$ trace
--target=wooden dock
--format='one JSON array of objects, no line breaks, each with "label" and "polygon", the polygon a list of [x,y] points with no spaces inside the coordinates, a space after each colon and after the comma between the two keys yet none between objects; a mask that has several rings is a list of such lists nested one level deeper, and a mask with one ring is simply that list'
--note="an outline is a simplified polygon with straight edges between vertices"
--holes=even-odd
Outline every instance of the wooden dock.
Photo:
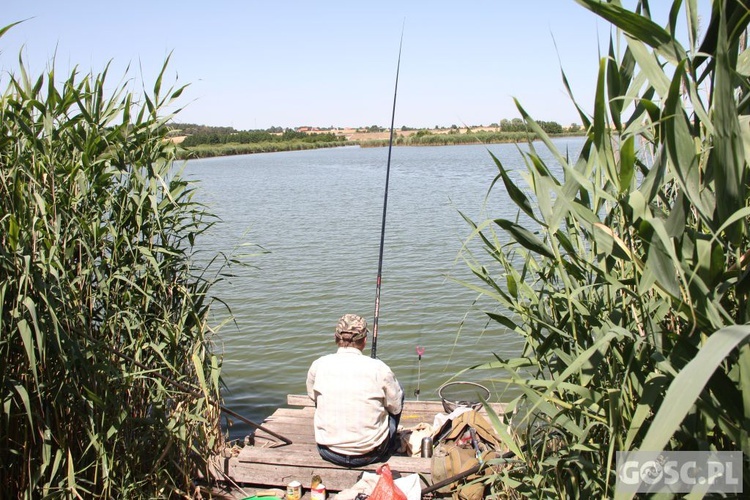
[{"label": "wooden dock", "polygon": [[[296,480],[301,482],[304,490],[308,490],[312,475],[320,475],[329,492],[336,492],[352,487],[359,479],[363,471],[374,472],[383,463],[376,463],[365,467],[349,469],[331,464],[320,457],[315,444],[313,423],[314,409],[312,402],[306,395],[287,395],[287,407],[278,409],[261,424],[263,428],[291,440],[292,444],[287,444],[268,433],[258,429],[254,434],[254,442],[222,457],[214,457],[217,478],[227,478],[243,487],[260,489],[277,488],[284,489],[289,482]],[[400,424],[405,430],[415,427],[420,423],[432,424],[437,413],[445,413],[441,401],[405,401]],[[396,478],[416,473],[420,476],[423,488],[431,485],[431,459],[407,456],[393,456],[387,461]],[[503,410],[502,405],[493,403],[493,409],[500,414]]]}]

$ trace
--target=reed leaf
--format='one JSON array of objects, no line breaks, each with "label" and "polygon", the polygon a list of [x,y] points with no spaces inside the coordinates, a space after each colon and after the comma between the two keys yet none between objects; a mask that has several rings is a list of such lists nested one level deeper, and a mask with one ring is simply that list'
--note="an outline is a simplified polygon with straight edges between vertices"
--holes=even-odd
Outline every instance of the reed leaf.
[{"label": "reed leaf", "polygon": [[[744,147],[734,95],[733,70],[729,60],[730,55],[726,34],[726,24],[720,15],[719,32],[715,62],[715,82],[713,96],[715,119],[715,127],[713,147],[709,159],[710,166],[714,171],[714,175],[723,181],[716,184],[716,196],[723,201],[717,204],[718,226],[729,216],[746,205],[746,186],[747,178]],[[730,230],[735,244],[746,229],[744,225],[736,224]]]},{"label": "reed leaf", "polygon": [[577,2],[608,21],[635,39],[639,40],[666,55],[673,56],[672,63],[684,59],[685,53],[678,44],[675,48],[675,41],[671,34],[648,18],[630,11],[615,3],[592,0],[576,0]]},{"label": "reed leaf", "polygon": [[490,154],[500,172],[500,176],[508,194],[516,205],[531,218],[535,218],[532,207],[525,194],[514,183],[507,174],[507,172],[500,161],[491,151]]},{"label": "reed leaf", "polygon": [[541,254],[547,257],[554,257],[553,252],[548,249],[541,240],[540,240],[532,233],[520,225],[504,219],[498,219],[494,221],[496,224],[510,233],[518,243],[528,249]]}]

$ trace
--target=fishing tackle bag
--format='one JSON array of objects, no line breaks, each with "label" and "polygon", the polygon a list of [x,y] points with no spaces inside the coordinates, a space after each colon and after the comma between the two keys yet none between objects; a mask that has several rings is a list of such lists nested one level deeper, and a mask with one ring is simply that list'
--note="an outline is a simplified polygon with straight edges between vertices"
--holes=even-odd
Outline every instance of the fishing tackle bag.
[{"label": "fishing tackle bag", "polygon": [[[497,452],[500,448],[500,444],[489,422],[474,409],[463,413],[454,419],[450,424],[450,431],[441,438],[434,450],[431,464],[432,484],[451,478],[471,469],[479,464],[478,453],[483,463],[497,456]],[[452,494],[453,500],[480,500],[484,498],[485,484],[482,478],[491,472],[491,468],[487,467],[475,473],[451,483],[437,490],[441,494]],[[471,429],[475,430],[475,440],[472,440]],[[442,428],[438,435],[445,434]]]}]

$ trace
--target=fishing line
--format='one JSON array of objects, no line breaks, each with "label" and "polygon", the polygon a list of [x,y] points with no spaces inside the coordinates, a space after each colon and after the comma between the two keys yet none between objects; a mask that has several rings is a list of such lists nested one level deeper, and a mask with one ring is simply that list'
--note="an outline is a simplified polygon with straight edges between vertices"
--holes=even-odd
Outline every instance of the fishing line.
[{"label": "fishing line", "polygon": [[371,357],[376,359],[378,332],[378,323],[380,306],[381,283],[384,248],[384,242],[387,208],[389,180],[392,148],[393,142],[396,104],[401,55],[403,41],[404,25],[402,25],[402,29],[399,50],[395,82],[390,133],[388,151],[386,175],[384,196],[382,218],[377,276],[376,283],[375,306],[373,324],[373,331],[371,351]]}]

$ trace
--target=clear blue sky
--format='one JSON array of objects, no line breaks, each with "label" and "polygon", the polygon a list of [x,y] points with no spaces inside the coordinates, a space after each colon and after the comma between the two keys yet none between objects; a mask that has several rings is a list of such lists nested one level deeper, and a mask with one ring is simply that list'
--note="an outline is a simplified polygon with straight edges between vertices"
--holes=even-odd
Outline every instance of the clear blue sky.
[{"label": "clear blue sky", "polygon": [[[190,85],[179,102],[184,108],[176,121],[249,129],[277,126],[389,126],[401,26],[405,27],[395,126],[430,127],[457,124],[480,125],[520,116],[512,100],[515,96],[536,119],[568,124],[581,122],[562,84],[560,69],[564,69],[579,103],[590,114],[600,46],[605,50],[611,27],[572,0],[416,1],[327,1],[159,1],[4,0],[0,15],[0,26],[27,19],[0,39],[0,85],[5,89],[8,71],[17,71],[19,51],[34,75],[44,71],[54,55],[57,74],[65,74],[76,64],[82,72],[99,72],[111,60],[110,81],[114,86],[132,65],[128,75],[137,91],[143,81],[150,87],[167,54],[172,53],[167,81]],[[664,25],[670,0],[652,0],[655,20]],[[700,0],[700,11],[707,24],[711,1]]]}]

